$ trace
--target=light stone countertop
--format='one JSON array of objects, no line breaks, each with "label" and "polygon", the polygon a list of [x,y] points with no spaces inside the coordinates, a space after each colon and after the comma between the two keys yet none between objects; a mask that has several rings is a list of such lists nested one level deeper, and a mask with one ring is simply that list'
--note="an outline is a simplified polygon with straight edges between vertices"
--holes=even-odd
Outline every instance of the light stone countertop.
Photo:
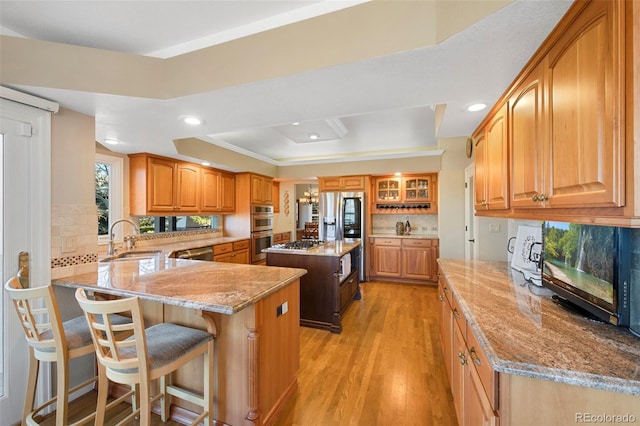
[{"label": "light stone countertop", "polygon": [[307,250],[295,250],[280,248],[274,248],[272,247],[263,249],[263,252],[270,253],[276,253],[318,256],[327,256],[340,257],[361,245],[360,239],[344,239],[346,240],[330,241],[324,244]]},{"label": "light stone countertop", "polygon": [[[250,240],[250,236],[245,237],[214,237],[202,238],[184,241],[177,241],[167,242],[161,239],[157,240],[143,240],[138,242],[135,249],[132,251],[155,250],[161,250],[163,256],[170,256],[177,251],[189,249],[194,249],[235,242],[243,240]],[[101,259],[107,256],[105,255],[99,258]],[[122,249],[120,246],[120,250],[122,253]]]},{"label": "light stone countertop", "polygon": [[52,285],[74,288],[82,287],[87,290],[124,297],[137,296],[145,300],[226,314],[232,314],[240,311],[306,274],[305,269],[275,267],[177,259],[156,256],[148,259],[122,260],[111,262],[98,262],[95,272],[56,279],[52,281]]},{"label": "light stone countertop", "polygon": [[467,320],[495,371],[564,383],[636,395],[640,395],[640,338],[623,329],[608,324],[595,322],[569,312],[553,303],[549,296],[539,296],[532,293],[517,271],[513,273],[507,262],[491,262],[438,259],[441,269]]}]

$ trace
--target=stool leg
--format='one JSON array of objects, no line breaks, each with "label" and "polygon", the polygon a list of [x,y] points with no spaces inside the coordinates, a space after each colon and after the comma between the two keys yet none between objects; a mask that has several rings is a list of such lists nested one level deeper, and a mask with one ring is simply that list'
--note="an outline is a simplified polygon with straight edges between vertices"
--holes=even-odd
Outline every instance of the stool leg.
[{"label": "stool leg", "polygon": [[29,345],[29,362],[27,386],[24,406],[23,410],[22,425],[26,426],[26,421],[27,417],[34,408],[35,396],[37,384],[37,379],[39,368],[39,361],[35,357],[33,348]]},{"label": "stool leg", "polygon": [[161,418],[163,422],[166,422],[169,417],[169,409],[170,405],[169,396],[166,391],[167,387],[167,376],[161,376],[159,379],[159,391],[161,395]]},{"label": "stool leg", "polygon": [[208,343],[207,353],[204,358],[204,372],[205,376],[204,393],[204,401],[207,406],[203,407],[209,412],[205,420],[207,426],[213,425],[215,417],[214,416],[214,342],[213,340]]},{"label": "stool leg", "polygon": [[106,405],[108,397],[109,381],[106,375],[106,368],[98,361],[98,390],[96,410],[95,417],[95,426],[101,426],[104,424],[104,420],[106,412]]},{"label": "stool leg", "polygon": [[151,410],[150,391],[150,384],[148,380],[145,380],[146,383],[141,383],[138,387],[140,390],[140,395],[139,399],[140,407],[140,416],[139,425],[150,425],[150,414]]},{"label": "stool leg", "polygon": [[62,362],[56,362],[57,379],[57,392],[56,396],[57,400],[56,405],[56,426],[63,426],[67,424],[68,408],[68,392],[69,386],[68,361],[68,357],[64,356]]}]

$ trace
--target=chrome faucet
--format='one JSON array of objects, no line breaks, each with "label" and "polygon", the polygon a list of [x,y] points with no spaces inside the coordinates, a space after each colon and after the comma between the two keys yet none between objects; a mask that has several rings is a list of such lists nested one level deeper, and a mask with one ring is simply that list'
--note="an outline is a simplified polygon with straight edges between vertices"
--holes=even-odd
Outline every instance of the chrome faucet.
[{"label": "chrome faucet", "polygon": [[113,230],[116,224],[122,222],[126,222],[131,224],[133,228],[133,236],[125,238],[125,241],[127,241],[127,249],[134,248],[135,246],[135,241],[139,231],[135,223],[128,219],[119,219],[112,224],[110,229],[108,245],[107,256],[111,256],[114,255],[114,249],[113,245],[115,236]]}]

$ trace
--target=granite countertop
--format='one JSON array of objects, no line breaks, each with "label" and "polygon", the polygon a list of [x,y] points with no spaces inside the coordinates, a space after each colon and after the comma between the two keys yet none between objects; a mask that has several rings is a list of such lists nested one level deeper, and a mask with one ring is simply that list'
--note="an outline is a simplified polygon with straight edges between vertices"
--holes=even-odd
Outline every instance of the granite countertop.
[{"label": "granite countertop", "polygon": [[409,234],[398,235],[394,233],[373,233],[368,235],[369,237],[374,238],[389,238],[412,239],[439,239],[438,235],[432,234],[417,234],[413,233]]},{"label": "granite countertop", "polygon": [[306,270],[301,269],[189,260],[168,258],[164,256],[156,256],[151,258],[124,260],[109,262],[99,262],[95,272],[56,279],[52,281],[52,285],[84,289],[119,296],[138,296],[142,299],[168,304],[226,314],[232,314],[240,311],[306,274]]},{"label": "granite countertop", "polygon": [[[244,237],[213,237],[190,240],[186,241],[172,242],[168,242],[161,240],[147,240],[138,241],[136,248],[132,251],[155,250],[161,250],[161,254],[167,257],[178,251],[189,249],[194,249],[235,242],[243,240],[250,240],[249,236]],[[107,257],[104,254],[100,259]],[[122,253],[122,247],[119,247]]]},{"label": "granite countertop", "polygon": [[[549,295],[536,295],[529,290],[529,286],[517,271],[512,271],[507,262],[491,262],[439,259],[441,269],[467,320],[493,367],[496,372],[520,375],[574,385],[590,387],[640,396],[640,338],[633,335],[628,331],[608,324],[595,322],[569,312],[553,303]],[[531,285],[535,291],[540,288]]]},{"label": "granite countertop", "polygon": [[295,250],[280,248],[269,248],[263,249],[263,252],[270,253],[297,254],[295,255],[327,256],[341,257],[351,251],[355,248],[361,245],[360,239],[347,239],[343,240],[326,242],[325,244],[306,250]]}]

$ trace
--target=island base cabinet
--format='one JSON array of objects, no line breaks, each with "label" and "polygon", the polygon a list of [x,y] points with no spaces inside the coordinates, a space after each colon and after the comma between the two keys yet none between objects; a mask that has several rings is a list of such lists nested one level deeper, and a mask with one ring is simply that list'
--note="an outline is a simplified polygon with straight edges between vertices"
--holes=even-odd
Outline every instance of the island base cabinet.
[{"label": "island base cabinet", "polygon": [[500,426],[516,425],[521,426],[587,424],[636,424],[640,419],[640,397],[632,395],[573,385],[509,374],[500,374]]},{"label": "island base cabinet", "polygon": [[[287,286],[233,315],[205,312],[169,305],[164,306],[164,321],[212,330],[210,324],[215,324],[215,363],[216,385],[215,395],[216,407],[215,417],[217,424],[240,425],[272,425],[281,411],[297,389],[297,374],[299,367],[299,278]],[[181,369],[174,379],[177,383],[187,384],[197,392],[202,392],[202,360],[195,360],[187,368]],[[178,421],[185,419],[189,422],[195,418],[192,407],[184,401],[174,400],[172,404],[172,418]],[[280,313],[285,302],[288,308],[286,313]]]}]

